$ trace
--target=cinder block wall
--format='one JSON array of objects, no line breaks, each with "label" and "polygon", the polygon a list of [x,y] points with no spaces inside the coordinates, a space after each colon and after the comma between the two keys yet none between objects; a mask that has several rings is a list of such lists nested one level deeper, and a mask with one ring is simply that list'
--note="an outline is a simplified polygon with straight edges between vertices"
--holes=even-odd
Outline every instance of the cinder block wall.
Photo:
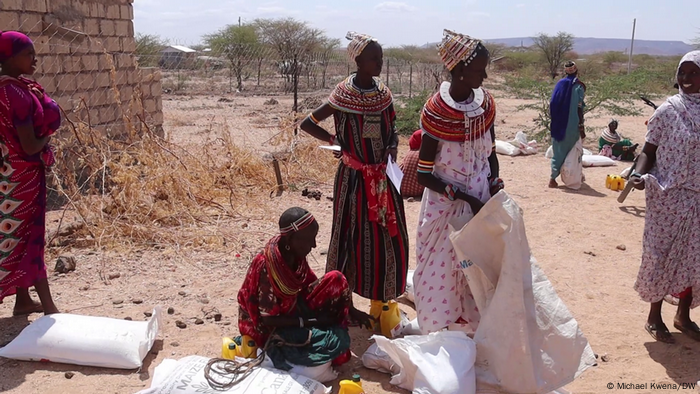
[{"label": "cinder block wall", "polygon": [[34,40],[38,56],[38,67],[35,77],[70,116],[86,121],[112,135],[120,134],[123,130],[123,115],[128,114],[142,114],[141,103],[149,125],[162,133],[163,116],[162,109],[160,71],[155,68],[138,68],[135,59],[135,46],[133,22],[133,0],[0,0],[0,30],[17,30],[29,35]]}]

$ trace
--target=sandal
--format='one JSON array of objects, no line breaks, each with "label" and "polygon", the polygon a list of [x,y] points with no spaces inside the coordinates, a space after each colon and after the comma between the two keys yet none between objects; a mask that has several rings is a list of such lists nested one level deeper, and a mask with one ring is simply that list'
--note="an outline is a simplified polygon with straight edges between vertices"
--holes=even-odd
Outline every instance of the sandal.
[{"label": "sandal", "polygon": [[689,327],[684,326],[675,322],[674,323],[674,327],[684,334],[696,341],[700,341],[700,328],[695,322],[691,322]]},{"label": "sandal", "polygon": [[675,342],[675,341],[667,327],[664,323],[658,324],[653,324],[645,323],[645,330],[657,341],[670,344]]}]

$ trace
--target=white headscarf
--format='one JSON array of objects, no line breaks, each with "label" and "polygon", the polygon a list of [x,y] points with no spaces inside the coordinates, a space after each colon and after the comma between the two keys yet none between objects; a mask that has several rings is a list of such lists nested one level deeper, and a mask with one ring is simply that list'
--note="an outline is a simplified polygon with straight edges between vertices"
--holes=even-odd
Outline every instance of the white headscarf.
[{"label": "white headscarf", "polygon": [[[700,130],[700,93],[688,94],[683,92],[682,88],[679,85],[679,94],[670,98],[668,100],[673,106],[677,110],[684,113],[691,121],[694,127],[695,128]],[[700,67],[700,51],[693,51],[686,54],[679,63],[678,71],[680,67],[683,63],[691,62]],[[677,78],[678,70],[676,76]]]}]

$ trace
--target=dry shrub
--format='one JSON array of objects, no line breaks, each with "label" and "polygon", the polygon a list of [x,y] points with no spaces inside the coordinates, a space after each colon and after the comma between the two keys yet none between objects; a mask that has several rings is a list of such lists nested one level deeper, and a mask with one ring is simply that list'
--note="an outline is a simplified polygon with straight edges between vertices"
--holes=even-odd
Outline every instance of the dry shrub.
[{"label": "dry shrub", "polygon": [[[127,131],[118,138],[97,131],[85,121],[71,122],[70,131],[57,143],[58,161],[53,170],[54,183],[58,191],[67,201],[65,209],[73,210],[82,223],[69,237],[52,245],[91,245],[103,248],[113,248],[139,245],[189,247],[232,247],[246,242],[242,239],[256,230],[272,234],[279,210],[279,200],[274,198],[277,185],[271,163],[252,148],[236,145],[227,126],[212,131],[201,145],[184,146],[172,143],[153,133],[135,110],[123,116]],[[287,191],[332,182],[336,161],[331,154],[318,150],[318,142],[309,137],[300,138],[293,133],[296,120],[291,115],[282,119],[279,133],[269,142],[284,148],[273,155],[280,162]],[[139,104],[137,100],[132,100],[132,106]]]}]

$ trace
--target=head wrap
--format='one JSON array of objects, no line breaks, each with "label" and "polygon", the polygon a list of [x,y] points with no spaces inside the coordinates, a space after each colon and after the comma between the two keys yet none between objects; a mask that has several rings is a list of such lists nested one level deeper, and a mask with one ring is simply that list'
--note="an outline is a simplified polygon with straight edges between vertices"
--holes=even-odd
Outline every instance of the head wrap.
[{"label": "head wrap", "polygon": [[608,126],[613,125],[618,126],[618,120],[614,118],[611,118],[610,123],[609,121]]},{"label": "head wrap", "polygon": [[422,137],[422,130],[419,129],[413,133],[409,139],[409,146],[410,150],[419,150],[421,145]]},{"label": "head wrap", "polygon": [[288,235],[302,230],[312,224],[315,220],[314,216],[310,212],[306,212],[303,216],[293,222],[289,225],[280,229],[280,234],[284,236],[284,235]]},{"label": "head wrap", "polygon": [[564,70],[567,75],[571,75],[575,74],[578,70],[577,66],[576,66],[575,62],[571,61],[570,61],[566,63],[565,66]]},{"label": "head wrap", "polygon": [[447,69],[450,71],[460,62],[464,62],[467,66],[476,56],[479,48],[485,48],[480,40],[458,33],[445,29],[443,32],[443,37],[442,42],[437,45],[438,51],[441,58]]},{"label": "head wrap", "polygon": [[351,40],[347,48],[349,56],[352,62],[358,57],[369,44],[373,42],[378,42],[375,38],[365,34],[362,34],[350,31],[346,34],[346,39]]},{"label": "head wrap", "polygon": [[24,34],[16,31],[0,31],[0,63],[3,63],[27,48],[33,45],[32,40]]},{"label": "head wrap", "polygon": [[[679,85],[679,94],[668,99],[674,106],[676,108],[684,108],[684,110],[688,112],[688,117],[694,125],[693,127],[700,129],[700,125],[695,119],[700,119],[700,93],[686,94]],[[690,62],[700,67],[700,51],[695,50],[684,55],[679,64],[676,76],[677,77],[679,69],[683,63]]]}]

